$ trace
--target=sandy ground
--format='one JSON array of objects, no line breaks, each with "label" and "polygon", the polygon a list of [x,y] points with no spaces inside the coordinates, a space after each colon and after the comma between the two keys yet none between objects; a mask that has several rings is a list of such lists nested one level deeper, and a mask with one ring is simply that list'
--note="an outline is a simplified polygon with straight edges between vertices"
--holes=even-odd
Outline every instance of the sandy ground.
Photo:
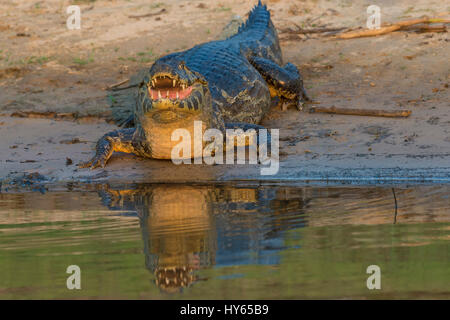
[{"label": "sandy ground", "polygon": [[[111,100],[104,88],[133,76],[160,56],[215,39],[234,14],[245,16],[254,3],[250,1],[225,0],[221,1],[105,1],[101,0],[57,1],[16,1],[0,2],[0,178],[5,184],[20,177],[32,173],[40,173],[39,180],[51,182],[87,181],[148,182],[267,179],[274,180],[309,181],[314,180],[375,182],[409,181],[450,182],[449,45],[448,33],[397,32],[378,37],[340,40],[313,34],[292,39],[280,31],[284,60],[296,64],[302,72],[307,90],[318,106],[330,106],[388,110],[411,109],[413,114],[407,119],[395,119],[306,113],[290,109],[284,112],[275,108],[262,124],[268,128],[280,128],[280,170],[276,176],[261,176],[258,166],[244,165],[210,166],[204,165],[176,166],[169,161],[141,159],[132,155],[116,154],[105,169],[92,170],[77,169],[76,164],[91,157],[97,139],[107,132],[117,128],[111,120]],[[442,1],[383,1],[315,0],[293,1],[267,1],[277,30],[289,28],[352,27],[365,26],[367,5],[374,4],[381,6],[382,22],[393,22],[425,15],[434,16],[450,11],[450,7]],[[72,3],[80,4],[82,15],[81,30],[67,30],[65,8]],[[17,117],[28,111],[53,112],[45,117]],[[157,15],[137,18],[150,13]]]}]

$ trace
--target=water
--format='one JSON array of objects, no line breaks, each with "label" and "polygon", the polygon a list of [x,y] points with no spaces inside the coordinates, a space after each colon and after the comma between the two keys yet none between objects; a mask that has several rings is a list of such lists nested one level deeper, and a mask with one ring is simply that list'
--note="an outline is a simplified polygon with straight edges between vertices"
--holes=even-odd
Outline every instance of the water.
[{"label": "water", "polygon": [[[100,298],[151,299],[215,299],[384,298],[450,298],[450,186],[398,187],[394,188],[398,209],[396,214],[393,189],[389,187],[353,188],[221,185],[175,185],[136,185],[120,189],[94,185],[89,189],[54,191],[43,194],[35,192],[0,194],[0,299]],[[369,265],[378,265],[381,270],[381,290],[368,290],[366,283],[368,276],[366,270]],[[81,270],[81,290],[67,290],[68,265],[78,265]]]}]

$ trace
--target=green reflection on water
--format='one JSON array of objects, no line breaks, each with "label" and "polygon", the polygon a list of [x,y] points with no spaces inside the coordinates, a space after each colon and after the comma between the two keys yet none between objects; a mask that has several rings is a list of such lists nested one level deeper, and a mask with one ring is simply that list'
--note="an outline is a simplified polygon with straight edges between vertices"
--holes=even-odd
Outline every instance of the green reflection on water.
[{"label": "green reflection on water", "polygon": [[[392,224],[392,201],[389,190],[381,188],[358,189],[321,188],[201,187],[189,188],[176,186],[142,188],[134,195],[116,193],[108,204],[117,210],[106,210],[96,193],[6,194],[0,195],[0,299],[98,298],[163,299],[210,299],[389,298],[450,298],[450,264],[449,253],[450,225],[448,188],[433,188],[405,189],[397,191],[400,209],[396,225]],[[168,255],[168,245],[181,247],[179,255],[207,253],[208,258],[193,271],[196,280],[183,290],[170,294],[155,284],[155,269],[174,260],[174,255]],[[82,290],[67,290],[65,268],[73,264],[80,265]],[[380,265],[382,290],[368,290],[366,286],[366,267],[373,264]],[[166,207],[168,196],[182,194],[191,199],[190,210],[185,205]],[[131,210],[126,204],[136,205],[137,216],[122,214]],[[179,257],[175,264],[186,265],[190,264]],[[160,257],[152,266],[149,262],[155,255]]]}]

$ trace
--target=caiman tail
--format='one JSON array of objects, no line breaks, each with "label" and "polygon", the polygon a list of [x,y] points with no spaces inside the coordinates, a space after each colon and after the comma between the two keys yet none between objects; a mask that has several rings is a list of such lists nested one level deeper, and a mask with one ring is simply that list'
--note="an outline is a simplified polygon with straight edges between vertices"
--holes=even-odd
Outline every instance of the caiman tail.
[{"label": "caiman tail", "polygon": [[230,39],[241,41],[246,44],[244,45],[248,51],[246,55],[257,56],[271,60],[280,65],[282,64],[282,58],[278,35],[276,30],[272,22],[270,11],[268,10],[266,5],[263,5],[260,0],[257,5],[249,12],[249,16],[246,22],[241,25],[237,33],[229,38]]}]

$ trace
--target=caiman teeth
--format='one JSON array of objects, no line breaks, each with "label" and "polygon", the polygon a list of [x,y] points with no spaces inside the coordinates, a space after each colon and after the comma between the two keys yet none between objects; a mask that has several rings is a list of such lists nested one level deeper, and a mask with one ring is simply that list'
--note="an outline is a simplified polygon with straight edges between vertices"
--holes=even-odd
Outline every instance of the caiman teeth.
[{"label": "caiman teeth", "polygon": [[148,91],[149,95],[152,100],[163,100],[168,99],[173,101],[177,100],[180,101],[184,100],[191,95],[194,89],[194,85],[191,85],[187,82],[181,79],[176,76],[172,76],[164,74],[159,74],[157,75],[153,75],[148,84]]}]

